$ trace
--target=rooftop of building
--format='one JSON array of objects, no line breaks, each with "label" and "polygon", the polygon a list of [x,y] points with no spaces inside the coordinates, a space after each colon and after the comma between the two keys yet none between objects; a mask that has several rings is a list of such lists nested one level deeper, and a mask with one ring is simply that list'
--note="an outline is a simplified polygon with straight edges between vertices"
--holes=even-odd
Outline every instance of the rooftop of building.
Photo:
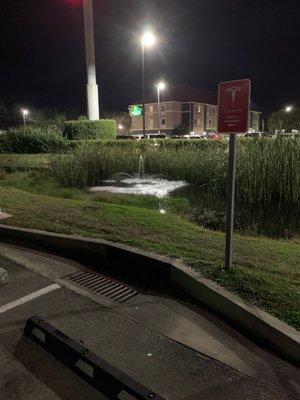
[{"label": "rooftop of building", "polygon": [[[161,92],[161,101],[164,102],[172,101],[184,103],[200,103],[214,105],[218,105],[218,93],[210,90],[203,89],[196,87],[188,85],[170,85],[165,90]],[[157,96],[154,91],[153,96],[147,96],[146,100],[146,104],[157,103]],[[251,111],[259,111],[259,109],[253,104],[251,104]],[[131,104],[142,104],[142,101],[138,101]]]},{"label": "rooftop of building", "polygon": [[[217,105],[217,92],[215,92],[187,85],[173,85],[167,87],[165,91],[161,92],[161,100],[165,102],[169,101],[184,102],[194,102]],[[153,103],[157,102],[157,97],[154,93],[151,97],[147,96],[146,103]],[[141,104],[141,101],[136,101],[138,102],[132,104]]]}]

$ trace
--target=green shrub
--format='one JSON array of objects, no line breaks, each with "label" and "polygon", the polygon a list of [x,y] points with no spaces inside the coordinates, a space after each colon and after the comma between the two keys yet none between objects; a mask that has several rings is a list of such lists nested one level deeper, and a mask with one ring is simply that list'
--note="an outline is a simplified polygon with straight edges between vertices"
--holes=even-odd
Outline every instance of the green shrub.
[{"label": "green shrub", "polygon": [[25,153],[29,154],[44,153],[58,153],[67,151],[70,147],[68,141],[60,135],[56,129],[50,128],[45,129],[28,126],[26,127],[10,129],[7,133],[0,135],[0,153]]},{"label": "green shrub", "polygon": [[86,119],[82,119],[75,121],[66,121],[65,126],[64,135],[70,140],[78,140],[101,139],[115,139],[117,130],[115,121],[107,119],[94,121],[84,120]]}]

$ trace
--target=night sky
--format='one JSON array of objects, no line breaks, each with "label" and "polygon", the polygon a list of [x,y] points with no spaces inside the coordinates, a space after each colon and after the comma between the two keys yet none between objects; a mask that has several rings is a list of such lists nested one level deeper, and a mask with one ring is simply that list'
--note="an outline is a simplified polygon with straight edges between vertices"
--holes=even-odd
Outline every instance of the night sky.
[{"label": "night sky", "polygon": [[[150,95],[155,80],[163,78],[171,84],[186,84],[217,91],[218,82],[241,78],[251,78],[253,86],[252,102],[262,110],[268,112],[288,104],[295,104],[300,97],[300,32],[300,0],[94,0],[95,22],[95,36],[98,78],[102,107],[106,110],[126,110],[127,105],[141,97],[140,33],[145,26],[151,26],[160,39],[158,45],[147,53],[147,88]],[[0,97],[11,103],[23,104],[29,107],[75,107],[85,110],[85,63],[82,0],[0,0]]]}]

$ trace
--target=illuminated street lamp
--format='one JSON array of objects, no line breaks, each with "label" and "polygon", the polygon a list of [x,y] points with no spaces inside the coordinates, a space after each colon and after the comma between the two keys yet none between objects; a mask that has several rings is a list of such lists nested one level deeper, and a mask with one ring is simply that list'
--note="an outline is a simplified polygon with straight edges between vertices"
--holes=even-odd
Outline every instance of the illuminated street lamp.
[{"label": "illuminated street lamp", "polygon": [[118,125],[118,129],[121,133],[122,132],[124,128],[125,127],[121,124]]},{"label": "illuminated street lamp", "polygon": [[285,109],[286,112],[289,113],[293,110],[293,107],[291,106],[287,106]]},{"label": "illuminated street lamp", "polygon": [[86,55],[87,77],[87,112],[89,120],[99,120],[99,102],[98,87],[96,79],[95,47],[94,42],[94,33],[93,10],[93,0],[83,0],[84,25],[85,31],[85,41]]},{"label": "illuminated street lamp", "polygon": [[166,85],[165,82],[161,81],[157,83],[156,82],[155,86],[157,89],[157,94],[158,102],[157,100],[158,110],[158,115],[157,113],[158,119],[158,124],[157,122],[158,130],[158,134],[160,134],[160,119],[161,115],[160,106],[160,91],[165,89]]},{"label": "illuminated street lamp", "polygon": [[22,109],[21,111],[23,118],[23,123],[25,127],[26,124],[26,117],[29,113],[30,112],[26,109]]},{"label": "illuminated street lamp", "polygon": [[143,35],[141,40],[144,47],[151,47],[155,44],[156,40],[155,36],[154,35],[151,31],[146,31]]},{"label": "illuminated street lamp", "polygon": [[142,36],[141,40],[142,50],[142,81],[143,101],[143,135],[145,138],[146,134],[146,122],[145,117],[146,119],[145,112],[146,114],[145,105],[146,101],[145,100],[145,49],[151,47],[155,44],[156,40],[155,36],[154,35],[151,31],[146,31]]}]

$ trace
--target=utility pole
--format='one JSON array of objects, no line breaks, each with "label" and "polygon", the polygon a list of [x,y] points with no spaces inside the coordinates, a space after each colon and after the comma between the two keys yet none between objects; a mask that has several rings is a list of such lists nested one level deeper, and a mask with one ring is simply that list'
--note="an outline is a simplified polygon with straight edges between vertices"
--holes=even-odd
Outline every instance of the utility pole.
[{"label": "utility pole", "polygon": [[142,85],[143,105],[143,116],[142,114],[143,120],[143,136],[145,139],[146,135],[146,114],[145,103],[146,103],[145,96],[146,98],[145,89],[145,47],[149,48],[153,46],[155,42],[155,37],[152,32],[148,31],[146,31],[142,36],[141,40],[142,60]]},{"label": "utility pole", "polygon": [[158,99],[157,104],[158,109],[157,120],[157,129],[158,127],[157,133],[160,134],[160,120],[161,116],[160,107],[160,88],[158,83],[157,88],[157,101]]},{"label": "utility pole", "polygon": [[143,40],[142,43],[142,91],[143,101],[143,116],[142,114],[143,120],[143,138],[147,137],[146,136],[146,112],[145,101],[146,103],[145,96],[145,44]]},{"label": "utility pole", "polygon": [[89,120],[99,120],[99,106],[98,87],[96,79],[95,47],[94,42],[94,33],[93,10],[93,0],[83,0],[84,25],[85,31],[85,41],[86,55],[87,77],[87,112]]}]

